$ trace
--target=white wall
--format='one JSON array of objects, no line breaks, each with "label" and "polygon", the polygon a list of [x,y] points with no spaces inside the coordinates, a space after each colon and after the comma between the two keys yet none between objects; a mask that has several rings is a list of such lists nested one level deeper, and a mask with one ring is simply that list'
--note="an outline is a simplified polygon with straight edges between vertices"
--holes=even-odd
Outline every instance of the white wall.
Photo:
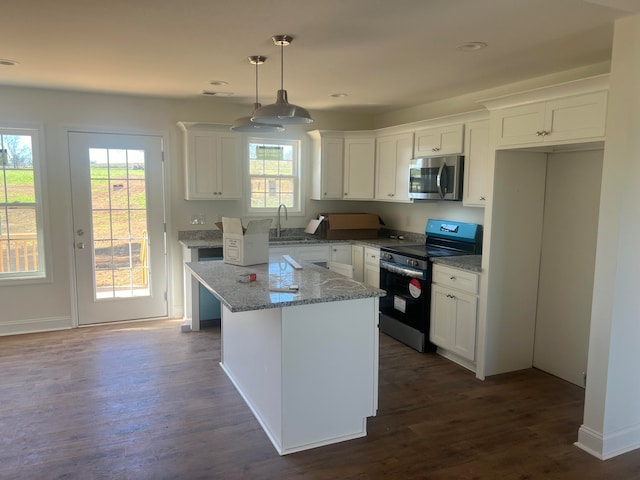
[{"label": "white wall", "polygon": [[616,21],[615,28],[603,169],[592,309],[584,419],[579,432],[578,446],[601,458],[606,458],[640,447],[640,354],[640,303],[637,296],[640,291],[640,208],[640,135],[640,14]]},{"label": "white wall", "polygon": [[[178,121],[193,121],[231,123],[235,117],[246,115],[250,106],[237,106],[205,97],[181,100],[57,91],[0,86],[0,124],[38,124],[44,127],[44,175],[48,231],[46,236],[50,246],[51,280],[47,283],[0,287],[0,335],[32,331],[73,327],[72,279],[72,229],[69,170],[66,131],[68,127],[105,131],[151,133],[164,136],[165,142],[165,155],[168,173],[170,265],[173,273],[170,288],[170,313],[178,314],[182,313],[182,270],[177,234],[177,230],[194,228],[188,223],[192,213],[206,212],[214,216],[220,214],[237,214],[241,211],[240,202],[188,202],[184,200],[183,177]],[[313,128],[353,130],[371,128],[370,119],[357,115],[317,113]],[[299,226],[307,223],[301,218],[290,222]]]},{"label": "white wall", "polygon": [[545,192],[539,286],[538,291],[533,366],[584,388],[583,374],[586,373],[593,288],[597,230],[603,155],[603,150],[554,153],[548,155]]}]

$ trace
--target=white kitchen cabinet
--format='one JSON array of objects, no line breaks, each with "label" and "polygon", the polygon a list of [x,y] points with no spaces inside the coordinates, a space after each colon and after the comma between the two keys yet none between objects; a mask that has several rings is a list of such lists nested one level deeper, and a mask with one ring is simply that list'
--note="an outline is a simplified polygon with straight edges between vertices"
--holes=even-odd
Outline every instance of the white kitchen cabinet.
[{"label": "white kitchen cabinet", "polygon": [[360,132],[346,132],[344,140],[344,186],[343,199],[348,200],[372,200],[374,196],[375,150],[375,137],[369,133],[365,135]]},{"label": "white kitchen cabinet", "polygon": [[295,247],[295,258],[302,261],[317,263],[324,263],[330,261],[330,246],[326,243],[321,245],[300,245]]},{"label": "white kitchen cabinet", "polygon": [[359,282],[364,282],[364,247],[361,245],[352,245],[352,255],[353,275],[353,279]]},{"label": "white kitchen cabinet", "polygon": [[463,206],[473,206],[484,207],[488,193],[488,168],[489,146],[489,120],[481,120],[467,123],[465,127],[465,147],[464,151],[465,157],[464,161]]},{"label": "white kitchen cabinet", "polygon": [[415,132],[414,137],[414,157],[433,156],[453,154],[459,154],[463,152],[463,142],[464,124],[455,124],[452,125],[422,129]]},{"label": "white kitchen cabinet", "polygon": [[290,255],[294,260],[315,263],[325,263],[331,260],[330,248],[329,244],[316,244],[312,245],[290,244],[292,245],[270,247],[269,252],[270,256],[277,255]]},{"label": "white kitchen cabinet", "polygon": [[409,189],[409,165],[410,161],[413,157],[413,133],[391,135],[380,137],[376,139],[376,172],[375,197],[378,200],[400,202],[411,202],[408,195]]},{"label": "white kitchen cabinet", "polygon": [[241,135],[230,131],[228,126],[182,122],[177,125],[184,131],[185,200],[221,200],[241,198],[242,193],[241,168],[242,163],[241,154]]},{"label": "white kitchen cabinet", "polygon": [[331,243],[330,246],[330,261],[335,262],[342,263],[352,265],[352,245],[347,243],[343,244],[339,244]]},{"label": "white kitchen cabinet", "polygon": [[316,130],[308,133],[312,139],[313,151],[311,198],[315,200],[338,199],[342,199],[343,195],[344,151],[344,133],[333,131],[320,131]]},{"label": "white kitchen cabinet", "polygon": [[493,127],[496,133],[496,145],[500,147],[507,146],[514,146],[568,143],[603,139],[605,132],[605,126],[607,99],[607,91],[600,91],[592,93],[571,96],[547,101],[515,106],[495,111]]},{"label": "white kitchen cabinet", "polygon": [[430,341],[439,347],[439,352],[444,356],[465,366],[472,369],[475,358],[476,330],[478,294],[478,275],[472,272],[435,264],[432,273]]},{"label": "white kitchen cabinet", "polygon": [[380,256],[380,249],[372,247],[364,247],[364,276],[363,283],[372,287],[379,288],[380,284],[380,268],[379,264]]}]

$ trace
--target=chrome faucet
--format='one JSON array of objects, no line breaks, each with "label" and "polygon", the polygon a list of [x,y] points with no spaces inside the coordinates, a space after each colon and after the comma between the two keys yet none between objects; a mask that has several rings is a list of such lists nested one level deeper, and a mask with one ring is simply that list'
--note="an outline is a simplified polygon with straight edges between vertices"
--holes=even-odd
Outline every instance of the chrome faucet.
[{"label": "chrome faucet", "polygon": [[281,236],[281,210],[284,206],[285,214],[285,220],[288,220],[288,214],[287,207],[283,204],[281,203],[278,208],[277,218],[276,229],[276,236],[279,237]]}]

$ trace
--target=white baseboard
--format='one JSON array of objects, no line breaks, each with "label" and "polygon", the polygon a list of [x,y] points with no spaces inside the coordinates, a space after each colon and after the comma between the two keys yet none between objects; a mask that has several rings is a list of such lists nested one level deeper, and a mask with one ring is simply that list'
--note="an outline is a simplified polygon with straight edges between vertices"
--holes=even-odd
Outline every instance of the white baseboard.
[{"label": "white baseboard", "polygon": [[72,329],[72,321],[71,317],[50,317],[46,318],[21,320],[7,321],[0,321],[0,336],[44,332],[57,330]]},{"label": "white baseboard", "polygon": [[640,448],[640,425],[636,425],[610,434],[604,435],[584,425],[579,428],[578,436],[578,440],[574,445],[601,460],[606,460],[633,450]]}]

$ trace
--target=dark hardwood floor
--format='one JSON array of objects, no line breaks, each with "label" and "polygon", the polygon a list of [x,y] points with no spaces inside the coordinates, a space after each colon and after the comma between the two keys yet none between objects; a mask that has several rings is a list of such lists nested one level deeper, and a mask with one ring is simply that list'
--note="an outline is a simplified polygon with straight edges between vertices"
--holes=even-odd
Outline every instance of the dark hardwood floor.
[{"label": "dark hardwood floor", "polygon": [[584,390],[539,371],[529,370],[492,377],[482,383],[467,371],[434,354],[420,354],[382,335],[380,361],[380,402],[378,416],[368,420],[368,437],[280,457],[220,367],[220,329],[211,328],[198,333],[179,333],[180,321],[170,320],[122,324],[0,338],[0,479],[500,479],[640,479],[640,450],[602,462],[573,446],[582,418]]}]

